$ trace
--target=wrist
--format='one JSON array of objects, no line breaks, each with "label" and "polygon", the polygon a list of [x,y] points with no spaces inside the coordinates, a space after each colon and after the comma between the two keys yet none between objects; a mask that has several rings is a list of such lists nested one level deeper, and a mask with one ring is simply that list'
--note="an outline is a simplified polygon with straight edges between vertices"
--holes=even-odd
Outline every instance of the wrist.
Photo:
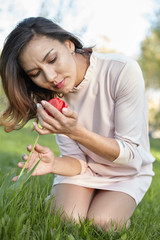
[{"label": "wrist", "polygon": [[82,125],[78,124],[77,125],[74,130],[75,131],[71,131],[73,132],[67,135],[67,136],[73,140],[79,142],[82,137],[85,130],[85,129]]},{"label": "wrist", "polygon": [[56,174],[57,162],[57,158],[58,158],[60,157],[55,157],[54,155],[54,158],[52,162],[51,171],[52,174]]},{"label": "wrist", "polygon": [[52,169],[52,173],[55,174],[66,176],[74,176],[78,174],[80,174],[81,170],[81,166],[80,162],[76,159],[71,157],[65,156],[61,157],[55,157]]}]

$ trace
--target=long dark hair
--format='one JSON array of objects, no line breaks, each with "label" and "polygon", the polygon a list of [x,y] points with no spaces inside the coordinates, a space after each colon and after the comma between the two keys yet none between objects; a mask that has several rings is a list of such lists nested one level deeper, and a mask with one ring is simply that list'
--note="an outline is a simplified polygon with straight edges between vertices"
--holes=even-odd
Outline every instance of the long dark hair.
[{"label": "long dark hair", "polygon": [[21,53],[24,48],[31,40],[35,35],[42,35],[51,38],[55,39],[63,43],[67,40],[69,40],[73,42],[75,46],[75,51],[78,53],[85,54],[87,55],[91,50],[91,48],[84,48],[83,45],[79,39],[71,33],[65,30],[56,24],[52,21],[42,17],[31,17],[24,20],[18,24],[15,28],[8,36],[6,40],[1,54],[0,65],[0,71],[2,82],[3,88],[8,100],[8,105],[6,109],[0,116],[0,125],[3,125],[6,132],[10,132],[14,129],[18,129],[22,127],[31,119],[36,117],[36,103],[44,99],[48,100],[56,95],[56,93],[52,91],[42,88],[34,84],[33,82],[22,69],[19,62],[19,57]]}]

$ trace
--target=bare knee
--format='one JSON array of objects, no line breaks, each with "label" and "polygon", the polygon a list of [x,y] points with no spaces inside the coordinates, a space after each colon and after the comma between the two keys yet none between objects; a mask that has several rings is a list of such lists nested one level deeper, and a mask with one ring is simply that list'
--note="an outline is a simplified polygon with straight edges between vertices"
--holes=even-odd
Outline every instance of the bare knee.
[{"label": "bare knee", "polygon": [[128,227],[129,225],[129,220],[133,213],[135,209],[136,205],[135,200],[127,194],[119,192],[107,191],[99,191],[95,196],[93,199],[89,209],[87,217],[90,220],[94,219],[93,223],[108,231],[109,229],[117,230],[124,227]]},{"label": "bare knee", "polygon": [[93,225],[97,225],[96,226],[101,228],[106,231],[114,230],[115,231],[119,230],[125,227],[128,228],[130,225],[130,219],[121,219],[115,218],[111,216],[104,216],[106,217],[98,215],[95,216],[88,214],[87,218],[91,221],[93,221]]},{"label": "bare knee", "polygon": [[92,198],[93,192],[95,190],[84,188],[79,186],[75,186],[70,184],[58,184],[60,185],[56,185],[52,190],[51,193],[53,197],[52,204],[52,210],[56,213],[60,214],[62,219],[67,220],[72,220],[78,223],[85,220],[87,215],[89,205]]},{"label": "bare knee", "polygon": [[79,224],[79,223],[84,221],[86,219],[87,213],[85,212],[79,212],[77,208],[76,210],[76,206],[72,208],[68,208],[63,206],[58,206],[54,203],[52,206],[52,212],[56,213],[56,214],[60,215],[62,220],[73,221]]},{"label": "bare knee", "polygon": [[56,216],[61,218],[62,220],[73,221],[79,224],[79,223],[84,221],[85,220],[87,216],[87,212],[85,211],[79,211],[76,206],[77,205],[73,206],[72,204],[72,206],[58,202],[54,195],[55,194],[50,195],[49,198],[47,198],[47,201],[50,201],[51,207],[51,214],[57,215]]}]

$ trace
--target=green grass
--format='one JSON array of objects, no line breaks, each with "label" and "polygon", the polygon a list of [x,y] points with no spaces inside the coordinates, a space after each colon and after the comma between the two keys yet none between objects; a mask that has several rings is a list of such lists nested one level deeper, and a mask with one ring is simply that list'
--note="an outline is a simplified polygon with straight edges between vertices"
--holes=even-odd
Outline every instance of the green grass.
[{"label": "green grass", "polygon": [[[16,166],[21,159],[21,155],[26,152],[26,146],[31,143],[33,144],[37,135],[35,132],[31,132],[31,124],[29,124],[24,129],[6,134],[1,127],[0,130],[0,209],[0,240],[17,240],[21,239],[30,240],[48,240],[52,239],[61,240],[65,239],[68,240],[90,240],[95,239],[101,240],[106,239],[115,240],[156,240],[160,239],[160,196],[159,192],[160,186],[160,140],[155,140],[151,139],[151,152],[156,158],[154,165],[155,176],[153,178],[152,185],[142,201],[138,206],[131,219],[131,225],[128,230],[124,229],[116,233],[112,231],[107,234],[103,231],[93,227],[92,222],[87,221],[79,225],[72,222],[62,222],[60,214],[50,214],[50,204],[45,202],[45,198],[49,193],[53,182],[54,176],[50,174],[48,175],[37,177],[30,177],[26,182],[23,177],[19,184],[12,183],[11,180],[13,176],[17,175],[20,171]],[[58,147],[57,147],[54,136],[48,135],[46,136],[40,136],[39,143],[43,145],[48,146],[54,151],[55,155],[59,155]]]}]

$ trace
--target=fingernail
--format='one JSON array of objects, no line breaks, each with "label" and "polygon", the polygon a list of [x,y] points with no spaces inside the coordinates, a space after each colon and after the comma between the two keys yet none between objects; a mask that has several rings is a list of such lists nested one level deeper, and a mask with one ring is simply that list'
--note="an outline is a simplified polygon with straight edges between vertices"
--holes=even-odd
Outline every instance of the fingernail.
[{"label": "fingernail", "polygon": [[23,154],[22,157],[22,159],[26,159],[25,158],[27,155],[28,154]]},{"label": "fingernail", "polygon": [[13,182],[17,180],[17,177],[13,177],[12,180]]},{"label": "fingernail", "polygon": [[41,101],[42,105],[45,105],[46,101],[43,100]]},{"label": "fingernail", "polygon": [[37,103],[37,108],[39,108],[41,104]]},{"label": "fingernail", "polygon": [[32,123],[35,128],[35,122]]},{"label": "fingernail", "polygon": [[65,112],[69,111],[67,110],[69,109],[64,107],[62,110]]}]

